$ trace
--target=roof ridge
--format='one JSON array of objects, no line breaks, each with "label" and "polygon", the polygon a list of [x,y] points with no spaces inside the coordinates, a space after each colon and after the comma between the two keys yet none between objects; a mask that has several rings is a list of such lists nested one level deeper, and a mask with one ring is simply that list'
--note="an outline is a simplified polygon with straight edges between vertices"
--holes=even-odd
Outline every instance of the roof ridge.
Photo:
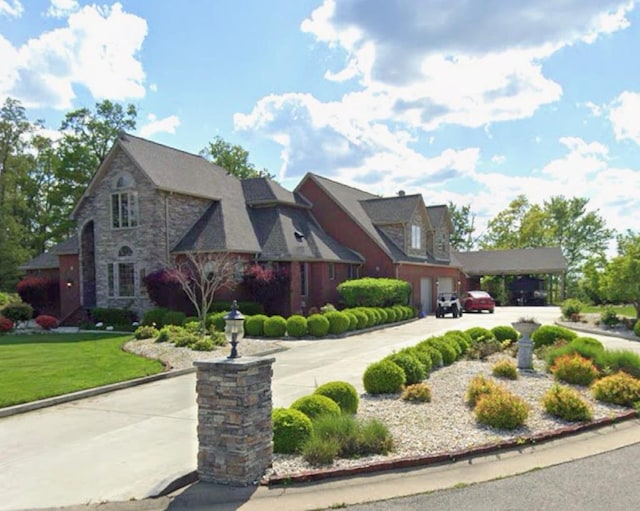
[{"label": "roof ridge", "polygon": [[348,188],[355,191],[366,194],[371,195],[371,198],[380,198],[372,193],[350,185],[325,177],[315,173],[309,172],[309,176],[320,178],[321,180],[328,181],[334,184],[338,185],[343,188]]},{"label": "roof ridge", "polygon": [[[222,167],[210,161],[202,155],[194,153],[181,149],[177,148],[158,142],[125,132],[121,132],[118,137],[118,141],[123,137],[130,137],[142,142],[156,145],[176,152],[185,154],[185,155],[201,159],[207,162],[213,166],[225,170],[228,174],[228,171]],[[126,138],[122,139],[122,140],[126,141]]]}]

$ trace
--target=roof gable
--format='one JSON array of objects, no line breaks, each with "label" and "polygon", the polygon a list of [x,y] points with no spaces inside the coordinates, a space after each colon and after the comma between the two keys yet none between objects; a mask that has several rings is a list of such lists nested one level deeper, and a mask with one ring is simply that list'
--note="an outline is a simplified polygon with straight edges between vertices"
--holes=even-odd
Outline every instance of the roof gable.
[{"label": "roof gable", "polygon": [[304,207],[310,207],[309,202],[297,193],[289,191],[276,182],[264,177],[257,178],[242,179],[242,186],[245,199],[248,205],[255,206],[279,204]]}]

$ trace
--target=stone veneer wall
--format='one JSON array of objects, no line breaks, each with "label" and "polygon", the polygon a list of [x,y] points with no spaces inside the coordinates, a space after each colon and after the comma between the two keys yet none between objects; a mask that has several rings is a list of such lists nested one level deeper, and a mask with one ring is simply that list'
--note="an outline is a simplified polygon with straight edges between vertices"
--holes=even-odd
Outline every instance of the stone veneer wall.
[{"label": "stone veneer wall", "polygon": [[198,411],[198,474],[200,480],[237,486],[245,486],[257,482],[272,463],[273,446],[272,441],[272,400],[271,383],[275,358],[244,357],[231,360],[197,361],[193,364],[197,367],[196,384]]},{"label": "stone veneer wall", "polygon": [[[167,257],[171,248],[202,214],[211,201],[157,190],[154,186],[122,150],[118,150],[114,156],[109,167],[93,190],[93,195],[84,201],[78,212],[77,221],[79,232],[87,221],[94,220],[96,281],[96,306],[101,307],[128,307],[140,313],[153,306],[146,294],[141,280],[144,275],[167,264]],[[133,228],[113,229],[111,225],[111,195],[114,191],[115,178],[122,172],[128,172],[134,178],[138,199],[138,226]],[[107,264],[118,261],[118,250],[124,245],[131,247],[134,253],[136,298],[112,298],[108,297],[107,278]]]}]

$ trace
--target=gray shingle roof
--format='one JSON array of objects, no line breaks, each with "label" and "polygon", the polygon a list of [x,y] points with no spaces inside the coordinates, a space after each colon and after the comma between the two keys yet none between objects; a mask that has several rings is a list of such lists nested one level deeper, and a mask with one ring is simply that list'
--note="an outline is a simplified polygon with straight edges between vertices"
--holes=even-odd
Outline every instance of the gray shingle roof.
[{"label": "gray shingle roof", "polygon": [[[308,209],[286,206],[278,206],[265,208],[250,208],[249,213],[262,248],[260,259],[274,261],[323,260],[323,261],[360,263],[364,261],[361,256],[340,244],[324,232],[312,217]],[[303,236],[296,236],[297,232]]]},{"label": "gray shingle roof", "polygon": [[566,261],[559,247],[517,249],[505,250],[490,250],[467,252],[452,252],[452,256],[461,263],[465,273],[472,276],[491,275],[543,274],[548,273],[560,273],[566,271],[567,267]]},{"label": "gray shingle roof", "polygon": [[78,254],[78,236],[75,234],[70,237],[57,244],[50,249],[18,267],[23,270],[32,270],[55,269],[59,268],[59,255]]},{"label": "gray shingle roof", "polygon": [[445,205],[435,205],[433,206],[427,206],[426,209],[431,223],[434,228],[441,226],[444,222],[448,228],[453,232],[453,228],[448,210],[448,207]]},{"label": "gray shingle roof", "polygon": [[70,255],[79,253],[79,242],[77,234],[74,234],[67,239],[59,243],[50,250],[57,255]]},{"label": "gray shingle roof", "polygon": [[247,204],[256,206],[260,205],[283,204],[307,207],[312,206],[305,199],[298,194],[290,191],[286,189],[277,183],[267,178],[252,178],[242,180],[242,187]]},{"label": "gray shingle roof", "polygon": [[313,180],[342,207],[342,208],[370,237],[376,243],[396,262],[416,262],[416,258],[421,262],[427,262],[428,258],[417,258],[409,256],[388,237],[384,235],[377,225],[387,224],[396,221],[404,222],[409,221],[411,214],[422,200],[421,196],[417,195],[401,196],[386,198],[382,198],[364,191],[343,184],[315,174],[310,173],[304,178]]}]

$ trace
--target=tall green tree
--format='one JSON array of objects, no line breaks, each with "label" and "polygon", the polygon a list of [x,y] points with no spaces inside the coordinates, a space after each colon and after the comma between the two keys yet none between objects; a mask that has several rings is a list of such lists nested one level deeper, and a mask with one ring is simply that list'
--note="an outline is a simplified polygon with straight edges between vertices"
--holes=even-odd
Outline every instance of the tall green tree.
[{"label": "tall green tree", "polygon": [[210,142],[208,146],[202,150],[200,154],[215,164],[223,168],[240,179],[260,177],[264,177],[274,179],[275,176],[269,173],[267,169],[257,169],[254,164],[249,161],[249,152],[239,145],[225,141],[222,137],[216,136],[214,141]]},{"label": "tall green tree", "polygon": [[531,248],[544,246],[547,240],[544,225],[540,221],[542,214],[539,206],[531,204],[525,195],[519,195],[516,199],[512,200],[506,209],[500,212],[488,222],[487,229],[480,242],[482,249],[504,249]]},{"label": "tall green tree", "polygon": [[471,212],[471,208],[469,204],[459,207],[452,202],[447,205],[454,229],[450,239],[450,244],[453,249],[460,251],[469,251],[474,248],[476,241],[474,237],[475,229],[475,216]]},{"label": "tall green tree", "polygon": [[636,310],[636,316],[640,321],[640,234],[629,231],[618,237],[618,255],[607,263],[601,279],[602,291],[608,300],[617,303],[632,303]]}]

